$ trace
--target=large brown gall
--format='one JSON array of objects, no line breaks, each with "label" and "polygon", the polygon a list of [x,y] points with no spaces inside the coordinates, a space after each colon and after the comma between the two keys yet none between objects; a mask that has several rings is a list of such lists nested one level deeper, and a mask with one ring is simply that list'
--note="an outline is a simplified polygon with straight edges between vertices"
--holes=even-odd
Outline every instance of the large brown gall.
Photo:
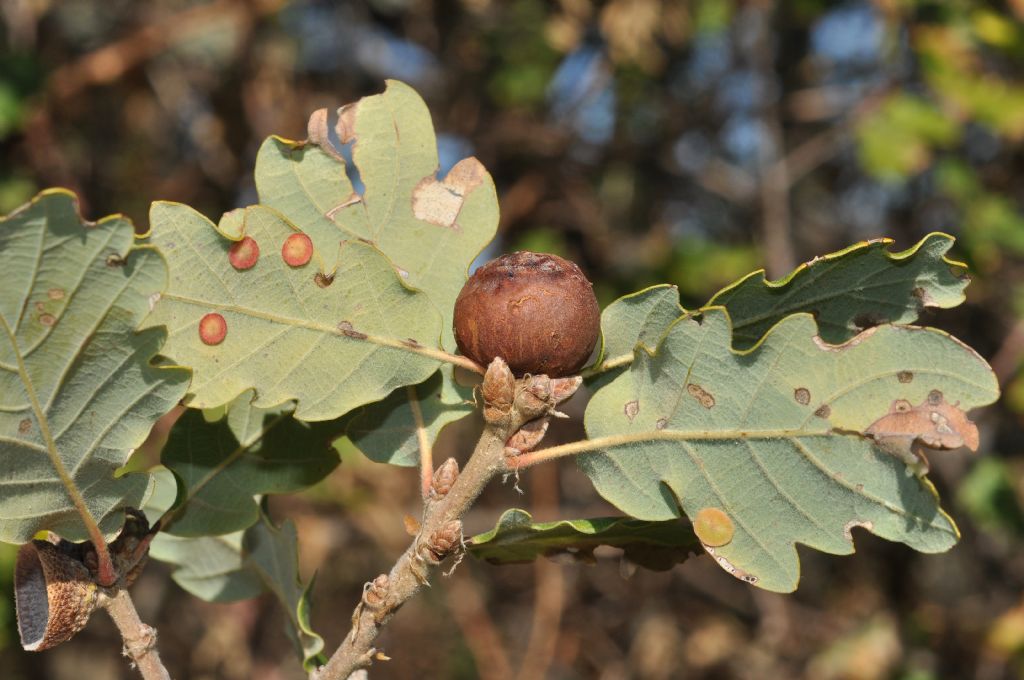
[{"label": "large brown gall", "polygon": [[590,283],[576,264],[554,255],[525,252],[518,252],[502,256],[480,267],[466,283],[456,301],[454,311],[454,331],[459,351],[485,367],[496,357],[503,358],[516,376],[530,374],[557,377],[573,375],[585,365],[595,346],[600,328],[600,311]]}]

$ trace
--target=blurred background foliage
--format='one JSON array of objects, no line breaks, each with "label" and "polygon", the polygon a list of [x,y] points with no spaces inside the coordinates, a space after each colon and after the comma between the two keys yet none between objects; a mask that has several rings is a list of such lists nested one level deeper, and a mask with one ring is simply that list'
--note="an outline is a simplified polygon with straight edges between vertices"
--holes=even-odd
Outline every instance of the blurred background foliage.
[{"label": "blurred background foliage", "polygon": [[[599,550],[596,566],[551,563],[497,568],[467,562],[397,616],[383,642],[393,661],[373,667],[373,678],[715,678],[998,679],[1024,676],[1024,460],[1022,448],[1024,321],[1024,216],[1021,203],[1024,124],[1024,2],[955,0],[737,1],[727,0],[361,0],[0,0],[0,214],[51,185],[78,191],[88,217],[123,211],[144,231],[150,200],[185,201],[210,216],[256,201],[251,169],[259,142],[270,133],[302,139],[308,113],[382,90],[384,78],[401,78],[423,93],[435,118],[443,168],[472,153],[495,176],[502,208],[499,239],[488,254],[522,248],[558,252],[579,262],[594,280],[602,303],[657,282],[676,283],[686,306],[699,305],[723,285],[761,265],[776,278],[803,260],[862,239],[891,236],[902,249],[934,229],[954,234],[975,278],[964,308],[927,317],[974,346],[993,363],[1008,398],[980,416],[985,437],[978,462],[959,452],[934,456],[932,476],[964,534],[962,544],[946,555],[924,556],[858,533],[856,555],[843,558],[802,551],[804,577],[795,596],[778,596],[745,586],[701,558],[665,573],[640,572]],[[415,471],[375,465],[348,451],[339,470],[308,494],[274,501],[273,513],[294,518],[300,531],[303,573],[318,572],[313,623],[333,646],[347,630],[347,613],[366,579],[386,568],[405,545],[401,514],[417,511]],[[161,565],[151,565],[135,590],[144,619],[159,626],[162,651],[176,678],[302,678],[270,599],[215,606],[184,596]],[[74,641],[40,656],[20,652],[9,597],[0,598],[0,666],[4,678],[131,678],[111,624],[100,616]],[[468,522],[472,531],[488,528],[504,507],[523,503],[538,520],[610,513],[571,464],[538,468],[523,479],[523,499],[506,487],[491,488]],[[437,454],[464,455],[474,431],[472,422],[445,432]],[[13,550],[0,549],[0,591],[9,594]]]}]

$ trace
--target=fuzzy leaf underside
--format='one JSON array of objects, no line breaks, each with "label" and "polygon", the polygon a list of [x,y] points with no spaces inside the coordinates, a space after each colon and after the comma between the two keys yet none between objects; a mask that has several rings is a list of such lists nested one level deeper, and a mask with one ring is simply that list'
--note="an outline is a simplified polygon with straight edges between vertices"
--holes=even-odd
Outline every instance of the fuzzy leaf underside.
[{"label": "fuzzy leaf underside", "polygon": [[614,301],[603,310],[601,316],[601,352],[593,367],[598,370],[589,383],[590,389],[595,391],[603,387],[622,372],[622,368],[632,361],[634,350],[638,343],[653,347],[671,324],[686,312],[680,305],[678,289],[675,285],[662,284],[650,287],[632,294],[626,295]]},{"label": "fuzzy leaf underside", "polygon": [[838,252],[819,257],[800,266],[783,279],[768,282],[762,270],[754,272],[719,292],[708,302],[708,306],[725,306],[733,320],[734,348],[749,349],[773,326],[788,315],[805,312],[815,315],[822,340],[835,344],[845,342],[866,328],[884,323],[907,324],[915,322],[925,307],[950,308],[962,303],[969,280],[962,272],[966,266],[945,257],[955,241],[947,234],[931,233],[907,251],[890,252],[891,238],[861,242]]},{"label": "fuzzy leaf underside", "polygon": [[231,602],[250,599],[259,595],[264,591],[264,585],[258,574],[247,568],[242,550],[243,531],[238,531],[230,534],[199,537],[180,537],[161,532],[151,543],[150,557],[176,566],[171,576],[177,584],[188,592],[207,602]]},{"label": "fuzzy leaf underside", "polygon": [[582,455],[578,462],[603,496],[633,518],[666,520],[684,513],[693,519],[705,508],[723,511],[735,532],[729,542],[709,550],[728,572],[773,591],[795,589],[799,576],[796,542],[834,554],[852,553],[851,527],[864,526],[876,534],[928,553],[946,550],[959,538],[955,525],[941,510],[932,484],[909,473],[906,465],[863,433],[898,403],[923,404],[934,394],[963,411],[993,402],[999,392],[990,368],[976,353],[944,333],[926,328],[878,326],[837,347],[820,342],[812,316],[796,314],[781,321],[750,352],[733,352],[729,315],[723,308],[708,308],[699,320],[688,316],[674,323],[653,354],[640,347],[631,368],[593,396],[584,422],[590,439],[611,438],[601,452]]},{"label": "fuzzy leaf underside", "polygon": [[[286,238],[299,232],[277,212],[258,205],[226,214],[218,227],[186,205],[156,202],[151,209],[152,240],[162,251],[170,264],[170,283],[146,323],[166,326],[170,335],[162,353],[194,370],[189,405],[202,408],[224,404],[248,389],[256,390],[254,406],[267,409],[292,400],[296,401],[295,417],[304,421],[332,420],[360,405],[382,399],[396,387],[422,382],[438,368],[440,361],[411,351],[405,346],[436,347],[441,331],[440,318],[425,295],[403,285],[389,261],[374,247],[357,241],[334,242],[331,252],[338,260],[336,269],[322,270],[321,252],[315,250],[308,264],[290,267],[280,253]],[[244,236],[254,239],[261,250],[254,267],[237,271],[229,261],[229,247]],[[200,338],[199,321],[210,313],[220,314],[226,322],[226,334],[219,344],[208,345]]]},{"label": "fuzzy leaf underside", "polygon": [[[496,234],[499,212],[493,179],[474,157],[461,161],[443,178],[438,177],[439,162],[435,135],[428,108],[414,90],[401,82],[389,80],[385,91],[338,110],[337,134],[343,144],[352,144],[352,162],[365,189],[359,192],[350,179],[346,161],[328,138],[326,109],[311,116],[308,141],[294,141],[272,136],[264,142],[257,156],[255,176],[260,202],[275,209],[310,236],[319,248],[327,249],[340,239],[364,239],[374,244],[395,264],[407,283],[424,292],[442,317],[441,346],[450,353],[456,350],[452,328],[454,302],[467,277],[468,267]],[[412,466],[418,459],[417,423],[405,389],[398,389],[380,402],[366,406],[351,424],[350,437],[365,455],[376,461]],[[428,442],[433,443],[444,426],[468,414],[469,390],[454,382],[451,367],[443,367],[440,389],[434,387],[437,376],[416,388]]]},{"label": "fuzzy leaf underside", "polygon": [[245,529],[259,521],[259,507],[253,496],[296,492],[315,484],[335,468],[340,459],[331,444],[341,426],[335,421],[308,424],[295,420],[291,414],[291,406],[260,410],[251,404],[252,392],[246,392],[228,406],[226,414],[212,423],[198,410],[190,409],[175,423],[162,455],[162,462],[175,473],[183,493],[181,504],[166,531],[177,536],[200,536],[226,534]]},{"label": "fuzzy leaf underside", "polygon": [[495,187],[489,174],[475,158],[464,159],[443,178],[436,178],[439,168],[437,145],[429,111],[420,96],[408,85],[391,80],[382,94],[366,97],[339,110],[338,135],[343,144],[352,143],[352,159],[365,189],[357,194],[347,172],[345,160],[328,140],[326,109],[316,112],[309,122],[310,140],[298,142],[275,137],[267,138],[258,153],[255,174],[260,203],[274,208],[311,237],[318,250],[330,254],[339,240],[364,239],[373,243],[402,271],[407,283],[426,293],[443,318],[444,348],[453,352],[452,317],[454,301],[465,282],[469,265],[493,238],[497,228],[499,213]]},{"label": "fuzzy leaf underside", "polygon": [[362,453],[375,462],[406,466],[417,466],[420,461],[419,423],[414,411],[413,400],[408,397],[408,390],[414,389],[416,393],[415,403],[419,408],[422,425],[427,441],[433,444],[445,426],[472,413],[475,407],[471,388],[461,386],[452,378],[453,366],[444,366],[428,380],[413,388],[399,389],[380,402],[365,406],[353,412],[347,420],[345,434]]},{"label": "fuzzy leaf underside", "polygon": [[95,524],[109,537],[122,527],[125,506],[140,506],[151,489],[151,480],[142,473],[115,478],[115,472],[146,438],[154,422],[173,407],[184,394],[189,378],[188,371],[149,365],[164,341],[164,333],[156,328],[136,334],[136,328],[149,309],[150,299],[164,288],[167,268],[157,251],[134,247],[133,225],[125,218],[116,215],[91,224],[82,221],[74,195],[64,190],[49,190],[0,222],[0,332],[0,540],[22,543],[41,530],[51,530],[70,540],[88,539],[87,525]]},{"label": "fuzzy leaf underside", "polygon": [[679,519],[655,522],[619,517],[594,518],[535,523],[528,512],[518,509],[511,509],[504,512],[493,529],[470,538],[466,543],[467,549],[473,556],[493,564],[509,564],[530,562],[542,557],[555,558],[566,556],[582,561],[593,561],[593,550],[601,545],[621,548],[626,559],[635,564],[657,570],[665,570],[683,561],[690,555],[702,549],[688,522]]}]

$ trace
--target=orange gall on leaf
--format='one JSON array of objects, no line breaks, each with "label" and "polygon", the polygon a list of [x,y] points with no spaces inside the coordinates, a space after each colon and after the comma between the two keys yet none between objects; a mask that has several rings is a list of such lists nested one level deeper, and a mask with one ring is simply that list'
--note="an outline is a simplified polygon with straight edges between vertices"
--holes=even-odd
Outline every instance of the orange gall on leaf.
[{"label": "orange gall on leaf", "polygon": [[296,233],[289,236],[283,244],[281,253],[284,260],[290,267],[300,267],[306,265],[311,259],[313,252],[313,245],[311,239],[306,234]]},{"label": "orange gall on leaf", "polygon": [[237,270],[241,271],[252,268],[256,263],[260,254],[259,246],[253,238],[246,236],[240,241],[235,243],[230,247],[228,255],[230,264]]},{"label": "orange gall on leaf", "polygon": [[727,514],[718,508],[707,507],[700,510],[693,521],[694,531],[704,545],[714,547],[723,546],[731,542],[735,531],[734,524]]},{"label": "orange gall on leaf", "polygon": [[208,313],[200,319],[199,328],[199,336],[203,343],[209,345],[218,345],[225,339],[227,331],[227,325],[223,316],[217,313]]}]

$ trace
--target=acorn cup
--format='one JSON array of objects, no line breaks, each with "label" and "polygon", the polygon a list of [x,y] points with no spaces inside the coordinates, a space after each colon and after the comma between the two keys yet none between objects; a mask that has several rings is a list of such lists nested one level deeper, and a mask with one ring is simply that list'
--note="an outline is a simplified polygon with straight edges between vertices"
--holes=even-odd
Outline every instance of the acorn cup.
[{"label": "acorn cup", "polygon": [[18,628],[22,646],[27,651],[41,651],[55,646],[69,639],[82,629],[99,603],[99,589],[88,569],[81,561],[54,543],[40,540],[34,540],[20,547],[16,561],[14,583]]}]

